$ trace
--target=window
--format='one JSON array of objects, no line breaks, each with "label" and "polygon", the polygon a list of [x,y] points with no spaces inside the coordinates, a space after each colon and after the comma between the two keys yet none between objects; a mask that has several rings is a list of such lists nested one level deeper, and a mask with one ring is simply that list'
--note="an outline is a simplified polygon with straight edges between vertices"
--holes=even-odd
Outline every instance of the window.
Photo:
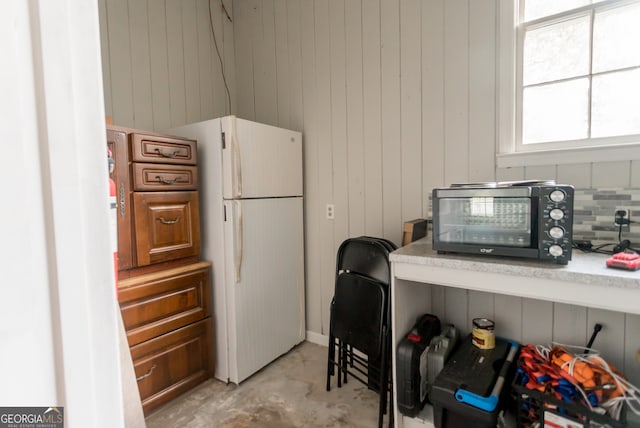
[{"label": "window", "polygon": [[[511,61],[516,63],[515,78],[512,87],[515,91],[515,101],[509,106],[515,111],[511,134],[515,141],[506,147],[501,141],[501,153],[579,148],[609,147],[640,143],[640,0],[520,0],[515,9],[501,15],[501,19],[516,19],[516,39],[511,43],[502,43],[501,49],[515,49],[516,55],[511,57]],[[501,22],[501,30],[510,28]]]}]

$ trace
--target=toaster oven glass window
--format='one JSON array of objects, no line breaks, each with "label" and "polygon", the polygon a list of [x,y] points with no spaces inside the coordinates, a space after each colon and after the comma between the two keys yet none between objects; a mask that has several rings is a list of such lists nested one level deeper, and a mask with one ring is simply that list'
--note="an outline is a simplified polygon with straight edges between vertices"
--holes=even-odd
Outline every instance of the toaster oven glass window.
[{"label": "toaster oven glass window", "polygon": [[532,243],[531,223],[532,219],[531,198],[481,197],[470,197],[468,198],[442,198],[439,202],[439,208],[438,219],[440,227],[439,240],[443,242],[486,245],[495,245],[511,247],[531,247]]}]

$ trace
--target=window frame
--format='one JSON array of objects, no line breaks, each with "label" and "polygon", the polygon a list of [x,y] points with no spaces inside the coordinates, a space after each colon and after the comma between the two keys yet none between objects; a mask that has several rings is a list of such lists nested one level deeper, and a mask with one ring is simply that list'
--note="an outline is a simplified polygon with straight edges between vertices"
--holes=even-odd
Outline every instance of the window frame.
[{"label": "window frame", "polygon": [[[640,158],[640,134],[620,136],[593,138],[568,141],[522,144],[522,100],[523,88],[522,84],[524,27],[520,25],[520,16],[523,11],[523,0],[499,1],[498,4],[498,105],[498,149],[496,157],[497,167],[506,167],[590,162],[597,161],[616,161]],[[571,11],[533,20],[527,24],[528,28],[540,28],[544,22],[561,22],[572,17],[588,14],[593,19],[591,9],[600,10],[636,3],[632,0],[609,0],[598,3],[595,9],[591,4]],[[589,71],[589,79],[594,75]]]}]

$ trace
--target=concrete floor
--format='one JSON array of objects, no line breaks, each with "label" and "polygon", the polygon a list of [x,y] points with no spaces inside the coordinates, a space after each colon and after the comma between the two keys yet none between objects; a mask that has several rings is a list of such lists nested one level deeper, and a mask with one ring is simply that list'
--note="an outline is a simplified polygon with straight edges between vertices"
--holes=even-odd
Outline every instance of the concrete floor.
[{"label": "concrete floor", "polygon": [[[238,386],[231,384],[227,385],[214,379],[209,380],[150,414],[146,419],[147,428],[205,427],[226,428],[362,427],[367,428],[377,427],[378,405],[379,396],[355,379],[337,389],[336,376],[332,377],[332,391],[326,392],[327,347],[304,342]],[[385,415],[384,424],[388,427],[388,415]]]}]

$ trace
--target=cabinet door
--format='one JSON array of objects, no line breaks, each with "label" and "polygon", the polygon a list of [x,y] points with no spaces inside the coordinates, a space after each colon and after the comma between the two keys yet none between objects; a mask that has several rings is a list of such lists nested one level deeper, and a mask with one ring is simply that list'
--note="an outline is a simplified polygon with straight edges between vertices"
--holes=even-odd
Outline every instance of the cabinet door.
[{"label": "cabinet door", "polygon": [[212,332],[211,317],[201,321],[131,347],[131,353],[143,408],[145,414],[174,398],[210,377],[213,370],[212,358],[213,354],[211,336]]},{"label": "cabinet door", "polygon": [[112,153],[115,165],[110,177],[116,182],[117,216],[118,252],[118,270],[125,270],[134,267],[133,258],[131,204],[131,188],[129,178],[129,170],[130,164],[127,137],[127,134],[123,131],[111,129],[107,129],[107,144]]},{"label": "cabinet door", "polygon": [[200,252],[200,236],[198,192],[194,191],[188,192],[176,191],[178,192],[138,192],[134,194],[134,207],[136,250],[138,266],[144,266],[191,256],[197,256]]},{"label": "cabinet door", "polygon": [[189,266],[171,269],[151,274],[143,275],[120,281],[118,298],[129,345],[132,346],[161,335],[194,322],[202,320],[210,315],[210,283],[209,272],[210,264],[206,262],[201,262]]}]

